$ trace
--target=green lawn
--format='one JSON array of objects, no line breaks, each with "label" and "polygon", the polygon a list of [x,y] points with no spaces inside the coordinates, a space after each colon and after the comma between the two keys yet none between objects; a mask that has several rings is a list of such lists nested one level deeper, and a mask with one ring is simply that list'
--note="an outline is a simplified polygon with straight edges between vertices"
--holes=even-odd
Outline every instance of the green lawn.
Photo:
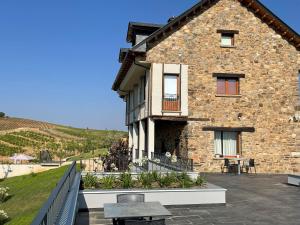
[{"label": "green lawn", "polygon": [[68,161],[75,161],[75,160],[79,161],[81,159],[88,159],[96,157],[103,156],[107,155],[108,151],[108,149],[105,148],[101,149],[94,150],[94,154],[93,151],[88,152],[86,153],[82,153],[79,155],[72,157],[69,158]]},{"label": "green lawn", "polygon": [[44,172],[31,175],[20,176],[6,179],[6,180],[0,182],[0,186],[9,187],[10,189],[9,193],[11,196],[6,202],[0,205],[0,209],[4,209],[8,214],[11,220],[5,224],[13,225],[26,225],[30,224],[37,213],[49,196],[51,192],[54,188],[68,167],[69,166],[66,166]]}]

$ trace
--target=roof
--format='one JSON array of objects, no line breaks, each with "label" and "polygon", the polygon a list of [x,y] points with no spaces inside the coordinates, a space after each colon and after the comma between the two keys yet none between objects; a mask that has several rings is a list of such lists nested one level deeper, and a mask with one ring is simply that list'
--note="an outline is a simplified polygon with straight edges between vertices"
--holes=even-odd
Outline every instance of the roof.
[{"label": "roof", "polygon": [[[137,52],[142,51],[140,47],[146,44],[146,51],[150,49],[162,40],[177,30],[192,19],[197,16],[201,14],[221,0],[201,0],[201,1],[172,20],[171,21],[154,32],[148,37],[130,49],[129,52]],[[268,9],[258,0],[238,0],[241,4],[247,8],[270,27],[273,29],[292,45],[299,51],[300,49],[300,38],[299,34],[290,27]],[[126,74],[122,76],[120,73],[124,65],[122,65],[113,85],[113,90],[118,90],[118,85],[123,81],[118,79],[125,76]],[[129,63],[130,59],[126,60],[127,56],[126,54],[124,62]],[[122,70],[125,74],[128,71]]]},{"label": "roof", "polygon": [[139,22],[129,22],[128,27],[127,36],[126,41],[130,43],[134,43],[135,41],[135,33],[141,33],[149,35],[153,33],[155,31],[159,29],[165,25],[161,24],[145,23]]}]

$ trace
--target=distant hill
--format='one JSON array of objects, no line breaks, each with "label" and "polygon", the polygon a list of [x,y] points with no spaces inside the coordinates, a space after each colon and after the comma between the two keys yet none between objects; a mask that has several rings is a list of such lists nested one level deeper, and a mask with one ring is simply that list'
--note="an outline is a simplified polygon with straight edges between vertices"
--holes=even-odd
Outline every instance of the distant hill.
[{"label": "distant hill", "polygon": [[7,130],[11,130],[19,128],[31,128],[46,129],[50,129],[56,126],[56,125],[45,122],[42,122],[28,119],[16,118],[0,118],[0,131]]},{"label": "distant hill", "polygon": [[17,153],[23,152],[38,158],[41,149],[46,149],[50,151],[53,158],[63,158],[93,151],[107,148],[115,141],[127,135],[126,133],[121,131],[107,130],[98,130],[82,129],[70,127],[32,120],[19,118],[0,118],[0,156],[7,157]]}]

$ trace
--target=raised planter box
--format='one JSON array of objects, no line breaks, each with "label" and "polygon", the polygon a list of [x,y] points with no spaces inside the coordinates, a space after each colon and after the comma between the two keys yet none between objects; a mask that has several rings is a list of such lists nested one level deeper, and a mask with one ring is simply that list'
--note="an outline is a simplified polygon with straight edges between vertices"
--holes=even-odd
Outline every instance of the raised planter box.
[{"label": "raised planter box", "polygon": [[288,177],[288,183],[293,185],[300,186],[300,174],[289,174]]},{"label": "raised planter box", "polygon": [[178,189],[156,189],[146,190],[142,189],[128,190],[84,190],[79,192],[78,200],[79,202],[79,210],[87,210],[103,208],[103,203],[116,203],[117,195],[127,193],[141,193],[145,195],[145,201],[159,201],[163,205],[169,206],[176,205],[194,205],[217,204],[226,204],[226,189],[220,187],[209,183],[208,182],[204,188]]}]

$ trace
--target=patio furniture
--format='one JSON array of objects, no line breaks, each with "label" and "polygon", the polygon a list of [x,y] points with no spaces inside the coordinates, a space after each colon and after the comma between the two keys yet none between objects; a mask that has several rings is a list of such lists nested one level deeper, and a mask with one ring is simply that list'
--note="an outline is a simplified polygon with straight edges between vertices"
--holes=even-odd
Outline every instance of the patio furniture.
[{"label": "patio furniture", "polygon": [[144,194],[120,194],[118,195],[117,196],[117,203],[121,203],[138,202],[144,202]]},{"label": "patio furniture", "polygon": [[[228,157],[230,158],[224,157],[224,165],[222,171],[223,172],[225,167],[226,168],[228,169],[228,172],[233,169],[234,169],[235,173],[238,175],[242,174],[241,173],[241,167],[240,162],[245,160],[245,158],[235,157]],[[230,161],[229,160],[238,162],[236,164],[230,163]]]},{"label": "patio furniture", "polygon": [[[104,218],[109,219],[113,219],[113,224],[120,224],[125,223],[126,220],[135,220],[135,218],[141,218],[150,217],[148,218],[157,217],[165,217],[173,215],[163,206],[158,202],[129,202],[127,203],[105,203],[104,206]],[[140,220],[144,222],[146,221],[144,220]]]},{"label": "patio furniture", "polygon": [[252,169],[250,168],[254,168],[255,175],[256,173],[256,168],[255,164],[256,166],[255,161],[254,159],[249,159],[249,160],[244,162],[243,167],[244,168],[245,168],[247,173],[249,173],[249,169],[252,174]]},{"label": "patio furniture", "polygon": [[224,170],[227,169],[227,173],[231,172],[234,168],[235,165],[231,163],[230,162],[228,158],[224,158],[224,163],[221,167],[221,172],[224,173]]},{"label": "patio furniture", "polygon": [[165,219],[160,219],[156,220],[126,220],[124,221],[124,225],[165,225],[166,223],[165,224]]},{"label": "patio furniture", "polygon": [[[144,194],[120,194],[118,195],[117,196],[117,203],[122,203],[139,202],[144,202]],[[116,223],[122,225],[124,224],[124,220],[128,219],[129,218],[125,218],[121,219],[117,219]],[[142,220],[145,218],[141,217],[132,218],[132,219],[137,220]]]}]

